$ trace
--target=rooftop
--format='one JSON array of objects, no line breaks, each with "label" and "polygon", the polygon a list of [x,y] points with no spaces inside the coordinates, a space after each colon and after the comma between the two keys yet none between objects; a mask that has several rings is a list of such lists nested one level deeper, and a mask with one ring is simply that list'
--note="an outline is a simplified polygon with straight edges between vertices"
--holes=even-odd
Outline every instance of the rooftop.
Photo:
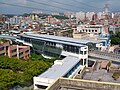
[{"label": "rooftop", "polygon": [[64,78],[60,78],[58,79],[48,87],[44,90],[120,90],[120,84],[118,83],[104,82],[87,80],[77,79],[72,79]]},{"label": "rooftop", "polygon": [[42,39],[43,40],[55,42],[67,44],[79,46],[83,46],[87,44],[88,43],[99,43],[97,41],[93,40],[88,40],[78,39],[65,37],[50,35],[36,34],[21,34],[20,36],[28,37],[29,38]]},{"label": "rooftop", "polygon": [[56,78],[66,75],[64,74],[68,74],[66,73],[70,71],[69,70],[73,68],[80,60],[78,57],[70,56],[67,57],[62,60],[58,60],[56,64],[55,64],[45,72],[42,74],[37,77],[39,77],[52,79],[56,79]]},{"label": "rooftop", "polygon": [[112,72],[105,69],[100,69],[100,64],[102,64],[106,61],[101,62],[103,63],[98,63],[96,67],[97,67],[96,70],[85,74],[83,77],[84,80],[90,80],[99,81],[99,80],[103,82],[107,82],[120,83],[120,78],[116,79],[118,80],[114,80],[114,78],[112,76],[114,71]]},{"label": "rooftop", "polygon": [[16,37],[15,36],[5,35],[0,35],[0,38],[11,39],[15,39]]}]

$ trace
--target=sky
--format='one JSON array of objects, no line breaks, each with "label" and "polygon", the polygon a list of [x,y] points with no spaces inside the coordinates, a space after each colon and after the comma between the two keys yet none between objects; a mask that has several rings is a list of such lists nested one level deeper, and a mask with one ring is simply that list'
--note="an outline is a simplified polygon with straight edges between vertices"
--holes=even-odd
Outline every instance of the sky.
[{"label": "sky", "polygon": [[[58,12],[60,13],[68,11],[74,12],[83,11],[88,12],[92,11],[96,12],[103,11],[104,9],[105,4],[108,3],[110,13],[111,12],[116,12],[120,11],[120,0],[0,0],[0,14],[18,14],[31,13],[33,11],[51,12]],[[28,8],[19,7],[18,8],[18,5],[27,7]],[[17,6],[13,6],[13,5],[17,5]],[[31,1],[33,2],[30,2]],[[8,5],[9,4],[11,5]]]}]

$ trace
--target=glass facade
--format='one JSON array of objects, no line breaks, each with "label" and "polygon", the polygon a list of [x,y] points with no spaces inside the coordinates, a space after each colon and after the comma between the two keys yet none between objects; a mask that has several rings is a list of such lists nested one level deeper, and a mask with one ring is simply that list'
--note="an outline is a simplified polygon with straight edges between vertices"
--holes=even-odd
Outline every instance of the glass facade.
[{"label": "glass facade", "polygon": [[[36,39],[26,37],[22,37],[21,35],[21,39],[25,41],[25,42],[32,43],[34,52],[36,52],[40,54],[44,54],[48,56],[60,56],[62,51],[62,50],[68,52],[79,54],[79,49],[82,47],[78,46],[75,46],[67,44],[53,42],[49,41],[45,41],[44,39],[44,41],[36,38]],[[65,42],[64,40],[63,42]],[[81,54],[83,54],[82,52]]]},{"label": "glass facade", "polygon": [[31,40],[33,46],[33,50],[38,53],[42,53],[43,51],[43,49],[45,42],[40,40],[32,39]]},{"label": "glass facade", "polygon": [[80,47],[69,45],[63,44],[63,50],[65,51],[74,53],[79,54],[79,49]]},{"label": "glass facade", "polygon": [[87,43],[87,45],[90,51],[91,50],[96,50],[97,48],[96,47],[96,43]]},{"label": "glass facade", "polygon": [[62,49],[60,48],[56,48],[58,47],[46,45],[44,49],[44,52],[43,53],[48,56],[59,57],[61,55]]},{"label": "glass facade", "polygon": [[59,57],[61,55],[62,49],[61,48],[57,48],[56,45],[56,43],[47,41],[40,40],[34,39],[29,40],[32,42],[33,47],[34,51],[40,54],[43,54],[49,56],[55,57]]}]

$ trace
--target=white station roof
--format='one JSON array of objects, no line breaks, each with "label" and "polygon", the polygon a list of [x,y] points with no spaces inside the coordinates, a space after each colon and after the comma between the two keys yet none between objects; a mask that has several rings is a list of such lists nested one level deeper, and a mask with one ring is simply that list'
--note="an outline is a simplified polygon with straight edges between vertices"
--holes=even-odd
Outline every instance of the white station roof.
[{"label": "white station roof", "polygon": [[99,43],[97,41],[89,40],[78,39],[65,37],[59,36],[50,35],[36,34],[21,34],[20,36],[31,38],[44,40],[49,41],[61,43],[73,45],[78,46],[84,46],[88,43]]},{"label": "white station roof", "polygon": [[80,61],[81,60],[77,57],[72,56],[68,56],[62,60],[59,60],[58,63],[61,62],[61,64],[55,64],[45,72],[42,74],[37,77],[45,78],[54,79],[55,79],[59,77],[61,77],[65,75]]}]

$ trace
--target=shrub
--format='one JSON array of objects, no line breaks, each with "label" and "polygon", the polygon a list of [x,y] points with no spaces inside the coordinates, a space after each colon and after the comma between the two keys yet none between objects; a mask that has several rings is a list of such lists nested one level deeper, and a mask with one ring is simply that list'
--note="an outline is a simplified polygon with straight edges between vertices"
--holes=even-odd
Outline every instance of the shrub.
[{"label": "shrub", "polygon": [[119,73],[115,73],[117,72],[113,73],[112,78],[113,76],[114,80],[117,80],[119,77],[120,76]]}]

